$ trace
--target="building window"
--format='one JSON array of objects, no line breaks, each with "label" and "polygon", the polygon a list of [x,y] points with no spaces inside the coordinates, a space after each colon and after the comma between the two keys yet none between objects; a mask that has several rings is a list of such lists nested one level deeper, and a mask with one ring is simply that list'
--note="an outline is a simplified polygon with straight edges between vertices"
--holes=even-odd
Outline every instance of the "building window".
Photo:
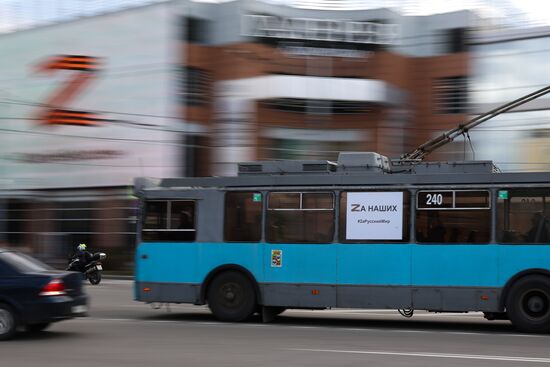
[{"label": "building window", "polygon": [[467,81],[466,77],[460,76],[455,77],[437,78],[434,83],[434,102],[436,113],[441,114],[462,114],[467,112]]},{"label": "building window", "polygon": [[269,194],[268,201],[267,220],[266,237],[268,242],[275,243],[329,243],[333,242],[335,212],[334,207],[334,194],[326,192],[310,192],[306,193],[298,192],[275,192]]},{"label": "building window", "polygon": [[187,105],[203,105],[208,103],[209,99],[209,95],[210,75],[208,71],[196,68],[185,68],[185,67],[180,70],[180,90],[179,94],[183,103]]},{"label": "building window", "polygon": [[262,194],[258,192],[227,192],[225,200],[224,235],[225,241],[230,242],[259,242],[261,238],[262,204]]},{"label": "building window", "polygon": [[311,115],[345,115],[364,114],[372,112],[372,106],[365,102],[343,101],[297,99],[287,98],[281,98],[277,99],[265,100],[261,102],[261,105],[271,109],[287,112],[299,113]]},{"label": "building window", "polygon": [[428,191],[418,191],[417,196],[416,227],[416,238],[418,243],[489,243],[490,238],[491,217],[490,202],[490,192],[480,190],[454,191],[446,190],[433,190]]},{"label": "building window", "polygon": [[503,243],[550,243],[550,189],[523,189],[501,190],[498,193],[497,210],[497,241]]},{"label": "building window", "polygon": [[339,152],[346,151],[361,151],[363,148],[363,143],[358,141],[330,141],[290,139],[269,139],[268,143],[264,148],[267,155],[270,159],[297,159],[328,160],[337,161]]},{"label": "building window", "polygon": [[74,251],[74,244],[83,243],[91,244],[94,233],[94,219],[96,219],[97,202],[81,201],[83,202],[56,202],[51,209],[54,215],[56,226],[55,232],[62,238],[71,251]]},{"label": "building window", "polygon": [[208,38],[209,26],[209,20],[197,18],[183,17],[184,31],[183,39],[188,42],[202,44],[207,43]]},{"label": "building window", "polygon": [[181,150],[183,166],[181,172],[184,177],[205,177],[210,175],[209,171],[210,163],[210,141],[209,137],[205,136],[189,134],[186,134],[181,137],[184,149]]},{"label": "building window", "polygon": [[9,245],[20,245],[24,243],[24,237],[29,230],[28,223],[31,217],[30,214],[32,209],[29,203],[25,201],[17,199],[8,199],[0,202],[0,237],[5,240],[6,240]]},{"label": "building window", "polygon": [[195,201],[148,201],[145,203],[142,236],[143,241],[150,242],[160,241],[161,242],[191,242],[195,240],[196,231],[195,226]]},{"label": "building window", "polygon": [[449,53],[454,53],[463,52],[467,51],[468,40],[467,39],[468,33],[466,28],[456,28],[448,30],[448,40],[449,50],[448,48]]}]

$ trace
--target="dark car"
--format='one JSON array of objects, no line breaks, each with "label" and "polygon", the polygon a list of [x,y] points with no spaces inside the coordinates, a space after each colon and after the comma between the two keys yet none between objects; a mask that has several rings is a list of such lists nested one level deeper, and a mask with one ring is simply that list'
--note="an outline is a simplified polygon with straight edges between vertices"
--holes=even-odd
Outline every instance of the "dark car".
[{"label": "dark car", "polygon": [[11,338],[18,327],[23,327],[29,331],[39,331],[44,329],[54,322],[86,315],[88,298],[84,291],[82,284],[82,275],[75,272],[59,271],[31,257],[16,251],[0,249],[0,341]]}]

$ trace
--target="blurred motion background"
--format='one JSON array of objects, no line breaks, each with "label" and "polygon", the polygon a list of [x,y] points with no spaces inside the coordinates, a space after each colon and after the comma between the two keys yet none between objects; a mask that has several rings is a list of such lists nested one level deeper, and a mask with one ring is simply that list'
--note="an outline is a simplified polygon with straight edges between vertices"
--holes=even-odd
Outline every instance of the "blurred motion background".
[{"label": "blurred motion background", "polygon": [[[23,249],[58,267],[65,267],[66,257],[83,241],[94,251],[106,251],[110,257],[104,268],[118,273],[131,273],[138,204],[131,191],[134,177],[236,175],[236,162],[266,159],[336,159],[339,151],[374,151],[395,158],[431,138],[501,104],[550,84],[550,26],[548,5],[534,1],[425,1],[295,0],[173,1],[35,0],[1,0],[0,11],[0,246]],[[504,171],[550,170],[550,96],[528,103],[469,132],[470,139],[460,139],[427,158],[431,160],[492,160]]]}]

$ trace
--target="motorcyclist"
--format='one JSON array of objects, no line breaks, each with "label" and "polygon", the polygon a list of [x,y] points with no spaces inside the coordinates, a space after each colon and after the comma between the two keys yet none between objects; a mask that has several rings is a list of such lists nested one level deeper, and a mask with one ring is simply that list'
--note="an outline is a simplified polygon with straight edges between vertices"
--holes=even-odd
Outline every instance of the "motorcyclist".
[{"label": "motorcyclist", "polygon": [[78,259],[78,262],[74,266],[78,269],[74,269],[83,272],[85,268],[85,267],[92,259],[93,255],[89,252],[87,250],[87,245],[83,243],[80,243],[77,247],[75,252],[71,258],[72,259]]}]

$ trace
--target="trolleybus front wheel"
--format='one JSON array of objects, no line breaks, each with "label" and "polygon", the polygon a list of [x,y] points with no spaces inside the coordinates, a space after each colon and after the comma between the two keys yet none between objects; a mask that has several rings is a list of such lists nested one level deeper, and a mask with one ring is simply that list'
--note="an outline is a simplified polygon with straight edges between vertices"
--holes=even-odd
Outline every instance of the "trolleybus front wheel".
[{"label": "trolleybus front wheel", "polygon": [[207,295],[208,306],[216,318],[223,321],[242,321],[250,317],[256,309],[255,293],[254,288],[251,282],[246,276],[239,272],[235,271],[226,271],[215,277],[208,288]]},{"label": "trolleybus front wheel", "polygon": [[511,288],[506,302],[507,313],[513,325],[520,331],[534,333],[546,333],[550,332],[550,279],[544,276],[528,276],[518,280]]}]

